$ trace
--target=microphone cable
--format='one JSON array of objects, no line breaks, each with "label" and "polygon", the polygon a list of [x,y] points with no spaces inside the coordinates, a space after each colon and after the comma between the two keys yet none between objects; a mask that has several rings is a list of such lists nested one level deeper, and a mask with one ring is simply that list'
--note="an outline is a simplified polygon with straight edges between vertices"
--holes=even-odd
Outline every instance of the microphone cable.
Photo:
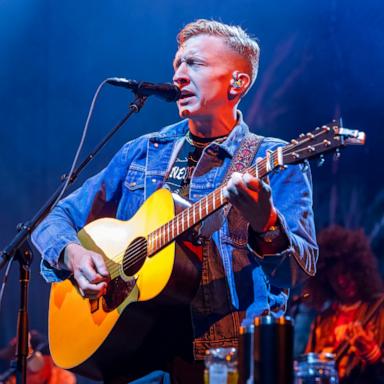
[{"label": "microphone cable", "polygon": [[66,176],[66,180],[64,185],[59,195],[51,207],[50,211],[54,210],[53,209],[61,199],[65,192],[71,180],[78,161],[78,159],[82,150],[88,130],[90,121],[94,110],[96,101],[103,86],[107,83],[109,79],[107,78],[100,83],[92,99],[92,100],[84,127],[80,142],[78,147],[69,172]]}]

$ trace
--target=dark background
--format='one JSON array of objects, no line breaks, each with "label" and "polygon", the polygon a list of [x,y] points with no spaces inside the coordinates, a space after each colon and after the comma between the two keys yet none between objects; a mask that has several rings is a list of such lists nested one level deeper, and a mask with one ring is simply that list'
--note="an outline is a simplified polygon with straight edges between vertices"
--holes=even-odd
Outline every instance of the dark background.
[{"label": "dark background", "polygon": [[[288,140],[341,116],[345,127],[366,131],[368,140],[364,147],[347,148],[337,163],[330,157],[322,168],[312,167],[314,179],[314,206],[318,229],[333,223],[364,228],[382,265],[384,240],[384,194],[381,158],[383,141],[384,33],[384,6],[381,0],[352,1],[336,0],[310,1],[305,0],[237,1],[112,0],[106,1],[0,0],[0,250],[14,237],[16,224],[31,217],[57,187],[60,175],[68,170],[78,144],[91,100],[98,84],[106,77],[117,76],[156,82],[169,81],[172,77],[172,60],[176,49],[175,34],[188,22],[201,17],[218,19],[228,23],[240,24],[260,40],[261,58],[259,76],[252,91],[248,94],[241,107],[252,130],[263,135],[277,136]],[[89,168],[77,183],[102,168],[118,148],[128,140],[172,122],[178,119],[176,106],[151,98],[143,111],[125,126]],[[126,111],[132,95],[127,91],[110,87],[103,90],[97,103],[84,151],[90,150]],[[30,326],[46,334],[49,287],[38,273],[39,255],[35,254],[30,291]],[[0,345],[4,345],[15,333],[18,300],[17,265],[13,265],[0,314]]]}]

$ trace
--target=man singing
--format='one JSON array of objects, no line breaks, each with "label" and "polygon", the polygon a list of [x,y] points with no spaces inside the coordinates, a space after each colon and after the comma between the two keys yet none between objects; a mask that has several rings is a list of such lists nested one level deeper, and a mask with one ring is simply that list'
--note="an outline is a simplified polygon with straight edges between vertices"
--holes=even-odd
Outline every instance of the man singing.
[{"label": "man singing", "polygon": [[79,189],[61,201],[33,233],[33,241],[43,258],[42,273],[48,282],[60,281],[71,276],[83,297],[93,299],[105,295],[110,279],[110,273],[102,255],[84,248],[77,239],[77,232],[92,220],[107,216],[128,221],[151,194],[160,188],[166,188],[191,202],[197,201],[225,183],[224,193],[230,204],[228,209],[221,209],[193,230],[194,248],[200,259],[201,270],[200,281],[195,295],[183,317],[178,317],[179,307],[160,325],[153,341],[146,339],[141,350],[133,360],[127,361],[121,355],[114,360],[121,367],[116,371],[109,367],[102,368],[103,380],[112,383],[121,383],[149,374],[148,380],[170,380],[176,383],[198,383],[201,378],[202,361],[207,349],[215,347],[237,347],[239,325],[265,313],[281,316],[285,312],[288,289],[300,279],[314,274],[317,255],[312,206],[311,176],[307,167],[289,166],[285,171],[270,175],[269,180],[256,178],[247,173],[233,172],[241,166],[256,164],[256,160],[286,143],[278,139],[252,135],[237,107],[256,79],[259,59],[259,45],[240,27],[209,20],[198,20],[185,26],[177,35],[178,49],[175,56],[173,82],[182,92],[177,104],[181,121],[129,142],[115,155],[107,167],[84,183]]}]

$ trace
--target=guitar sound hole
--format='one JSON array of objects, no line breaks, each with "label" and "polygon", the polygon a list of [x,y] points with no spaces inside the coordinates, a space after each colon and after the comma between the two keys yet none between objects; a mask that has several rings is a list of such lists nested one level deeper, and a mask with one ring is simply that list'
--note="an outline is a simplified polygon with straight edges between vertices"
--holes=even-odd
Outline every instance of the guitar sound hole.
[{"label": "guitar sound hole", "polygon": [[124,273],[128,276],[132,276],[139,271],[145,260],[147,256],[147,240],[143,237],[137,238],[130,244],[125,253],[123,261],[123,265],[122,265]]}]

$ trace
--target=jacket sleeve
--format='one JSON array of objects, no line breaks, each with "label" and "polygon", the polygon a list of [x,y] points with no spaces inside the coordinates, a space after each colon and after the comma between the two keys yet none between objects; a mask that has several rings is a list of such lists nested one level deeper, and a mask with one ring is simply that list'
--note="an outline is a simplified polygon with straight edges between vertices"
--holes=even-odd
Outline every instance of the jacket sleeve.
[{"label": "jacket sleeve", "polygon": [[42,257],[41,268],[41,272],[44,278],[48,282],[60,281],[70,276],[68,271],[60,269],[59,260],[60,254],[69,243],[79,243],[77,236],[77,232],[88,222],[97,217],[113,217],[121,194],[122,183],[126,173],[130,143],[127,143],[113,158],[107,167],[96,175],[88,179],[81,187],[59,202],[56,206],[39,225],[32,234],[32,240],[33,244],[40,253]]},{"label": "jacket sleeve", "polygon": [[272,285],[283,288],[289,288],[302,281],[309,276],[313,276],[316,271],[316,264],[318,256],[318,249],[316,241],[313,210],[312,205],[312,181],[309,165],[289,165],[285,170],[275,173],[270,176],[270,184],[272,191],[272,197],[277,210],[282,230],[288,238],[289,246],[279,254],[263,255],[258,254],[252,246],[252,236],[256,236],[250,229],[249,233],[249,248],[257,257],[260,264],[267,275]]}]

